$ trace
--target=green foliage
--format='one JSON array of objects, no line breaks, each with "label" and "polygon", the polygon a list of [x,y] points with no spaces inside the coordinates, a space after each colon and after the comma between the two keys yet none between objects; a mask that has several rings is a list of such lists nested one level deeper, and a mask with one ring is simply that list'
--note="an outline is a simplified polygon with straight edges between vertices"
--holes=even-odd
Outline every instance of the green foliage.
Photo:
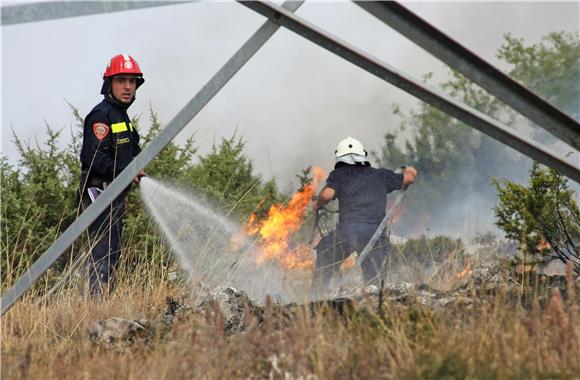
[{"label": "green foliage", "polygon": [[[21,157],[16,168],[10,165],[5,157],[0,157],[2,191],[1,196],[2,214],[1,223],[2,235],[0,250],[2,254],[2,273],[10,273],[9,268],[21,271],[24,265],[37,258],[76,217],[77,204],[76,190],[78,186],[80,167],[70,150],[59,148],[58,142],[63,130],[56,131],[47,126],[47,141],[43,144],[35,143],[34,145],[24,142],[14,134],[14,142]],[[73,135],[73,143],[78,140],[78,136]]]},{"label": "green foliage", "polygon": [[311,171],[312,167],[313,166],[309,166],[306,168],[301,170],[301,173],[296,175],[296,177],[298,180],[300,184],[300,188],[307,184],[310,184],[313,180]]},{"label": "green foliage", "polygon": [[519,81],[557,107],[567,112],[575,119],[580,118],[580,72],[580,41],[577,34],[554,32],[543,37],[541,43],[526,46],[523,39],[515,38],[509,34],[505,36],[506,42],[498,51],[497,57],[509,63],[513,67],[507,75]]},{"label": "green foliage", "polygon": [[538,163],[534,163],[530,173],[529,183],[527,187],[508,180],[493,180],[498,192],[499,204],[494,208],[496,219],[496,224],[505,234],[507,238],[524,246],[530,254],[538,253],[538,245],[544,241],[548,241],[555,252],[564,262],[571,260],[576,264],[576,270],[580,272],[580,262],[576,247],[580,245],[580,212],[574,197],[574,192],[568,188],[566,179],[552,169],[542,169]]},{"label": "green foliage", "polygon": [[[188,138],[183,146],[178,145],[171,141],[146,168],[147,174],[156,178],[179,182],[184,181],[187,177],[188,172],[192,166],[197,149],[194,145],[194,134]],[[141,136],[140,145],[143,147],[147,146],[158,134],[164,128],[159,120],[157,115],[154,110],[150,108],[150,126],[146,133]]]},{"label": "green foliage", "polygon": [[[404,143],[404,148],[397,144],[397,137],[392,131],[385,135],[382,151],[376,157],[384,167],[395,168],[403,164],[414,165],[419,171],[418,181],[408,190],[414,202],[408,202],[408,212],[395,229],[404,230],[418,225],[425,214],[433,216],[446,211],[471,194],[476,194],[483,199],[493,199],[496,190],[490,184],[490,178],[498,176],[521,180],[523,170],[529,161],[513,154],[513,150],[425,103],[421,103],[418,109],[406,115],[395,109],[402,119],[400,130],[413,130],[413,136]],[[498,57],[511,65],[509,75],[538,93],[558,107],[566,110],[573,109],[579,111],[580,87],[574,85],[580,77],[580,43],[577,36],[561,33],[551,33],[536,44],[526,46],[523,41],[507,35],[504,43],[498,51]],[[452,79],[443,84],[442,88],[453,97],[508,125],[522,119],[515,112],[457,72],[451,72]]]}]

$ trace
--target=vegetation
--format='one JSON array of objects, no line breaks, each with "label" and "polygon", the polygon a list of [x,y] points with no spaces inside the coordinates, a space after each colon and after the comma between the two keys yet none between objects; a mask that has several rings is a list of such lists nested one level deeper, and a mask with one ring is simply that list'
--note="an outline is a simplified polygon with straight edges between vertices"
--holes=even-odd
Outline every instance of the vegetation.
[{"label": "vegetation", "polygon": [[386,302],[382,312],[357,306],[345,315],[327,308],[311,310],[306,306],[298,307],[291,318],[284,318],[280,325],[279,308],[266,312],[262,320],[248,318],[245,333],[230,335],[225,333],[224,316],[219,313],[189,313],[176,321],[168,332],[109,349],[92,343],[86,336],[86,330],[95,320],[116,317],[135,319],[145,318],[153,322],[163,318],[166,297],[195,300],[188,289],[161,278],[162,265],[148,265],[123,278],[117,292],[101,303],[85,298],[72,288],[40,302],[29,294],[2,318],[2,378],[77,379],[81,378],[160,379],[204,378],[213,379],[269,378],[276,379],[294,378],[311,379],[353,378],[384,379],[483,379],[514,378],[518,379],[575,378],[580,370],[580,351],[577,343],[580,333],[578,300],[570,297],[564,302],[557,291],[546,304],[533,299],[531,308],[527,309],[503,293],[484,295],[474,293],[474,306],[467,308],[459,303],[450,305],[443,311],[429,310],[410,300],[406,306]]},{"label": "vegetation", "polygon": [[460,260],[464,259],[463,244],[460,239],[453,239],[447,236],[437,236],[430,238],[424,235],[417,239],[411,239],[397,247],[400,251],[400,255],[394,255],[393,259],[399,261],[403,260],[407,262],[411,262],[415,265],[423,266],[436,263],[440,263],[450,258],[454,260]]},{"label": "vegetation", "polygon": [[574,192],[568,188],[567,181],[564,177],[553,170],[542,168],[535,162],[530,172],[529,187],[506,180],[494,180],[498,191],[499,203],[495,208],[496,223],[499,228],[504,231],[507,238],[518,243],[525,248],[529,254],[535,254],[543,251],[552,252],[565,263],[572,261],[578,274],[580,274],[580,256],[578,250],[580,246],[580,211],[574,197]]},{"label": "vegetation", "polygon": [[[2,232],[0,243],[3,283],[3,288],[12,276],[16,276],[29,266],[62,232],[77,217],[76,194],[80,172],[75,146],[60,148],[58,143],[62,131],[55,131],[47,126],[47,140],[45,144],[30,145],[15,137],[15,143],[21,157],[17,167],[9,165],[6,157],[0,157],[0,180],[2,185],[1,198],[2,215],[0,225]],[[62,269],[62,262],[56,269]]]}]

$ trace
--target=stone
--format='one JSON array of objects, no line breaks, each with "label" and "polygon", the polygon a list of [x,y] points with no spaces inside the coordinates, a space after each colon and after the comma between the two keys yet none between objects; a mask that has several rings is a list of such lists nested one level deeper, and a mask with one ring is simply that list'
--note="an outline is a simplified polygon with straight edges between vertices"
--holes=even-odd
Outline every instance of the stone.
[{"label": "stone", "polygon": [[415,291],[416,287],[414,283],[404,282],[400,282],[396,283],[388,283],[384,285],[384,290],[390,293],[397,294],[407,294],[407,293]]},{"label": "stone", "polygon": [[245,292],[236,289],[231,287],[226,288],[221,288],[214,291],[201,298],[195,306],[195,311],[200,313],[209,311],[213,312],[216,303],[225,321],[225,328],[226,334],[238,333],[244,330],[244,309],[251,310],[256,308]]},{"label": "stone", "polygon": [[363,293],[370,294],[378,294],[379,292],[379,288],[375,285],[368,285],[363,289]]},{"label": "stone", "polygon": [[140,320],[140,321],[115,317],[105,320],[97,320],[90,325],[87,331],[88,337],[93,343],[109,347],[121,347],[130,345],[140,338],[144,339],[150,336],[149,324],[147,320]]}]

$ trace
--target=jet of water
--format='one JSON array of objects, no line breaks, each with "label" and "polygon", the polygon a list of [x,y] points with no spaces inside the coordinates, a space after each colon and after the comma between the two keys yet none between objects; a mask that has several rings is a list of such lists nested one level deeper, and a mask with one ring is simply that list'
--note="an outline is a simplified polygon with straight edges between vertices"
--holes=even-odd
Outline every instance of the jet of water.
[{"label": "jet of water", "polygon": [[305,288],[309,284],[309,280],[296,275],[287,273],[274,263],[256,264],[253,259],[252,254],[257,248],[256,242],[245,235],[240,226],[229,219],[195,194],[170,184],[145,176],[140,183],[140,192],[146,206],[164,234],[172,252],[176,255],[180,265],[187,274],[192,285],[202,284],[204,288],[211,290],[218,287],[231,286],[243,290],[254,300],[261,300],[268,294],[280,302],[305,301]]}]

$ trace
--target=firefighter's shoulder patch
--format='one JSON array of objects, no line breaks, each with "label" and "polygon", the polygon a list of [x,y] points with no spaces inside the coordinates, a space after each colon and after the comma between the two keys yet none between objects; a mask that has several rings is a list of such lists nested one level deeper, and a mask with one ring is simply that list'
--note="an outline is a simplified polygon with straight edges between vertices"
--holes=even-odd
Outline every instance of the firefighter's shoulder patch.
[{"label": "firefighter's shoulder patch", "polygon": [[93,125],[93,131],[98,140],[101,141],[107,136],[111,128],[107,125],[102,123],[96,123],[94,124]]}]

